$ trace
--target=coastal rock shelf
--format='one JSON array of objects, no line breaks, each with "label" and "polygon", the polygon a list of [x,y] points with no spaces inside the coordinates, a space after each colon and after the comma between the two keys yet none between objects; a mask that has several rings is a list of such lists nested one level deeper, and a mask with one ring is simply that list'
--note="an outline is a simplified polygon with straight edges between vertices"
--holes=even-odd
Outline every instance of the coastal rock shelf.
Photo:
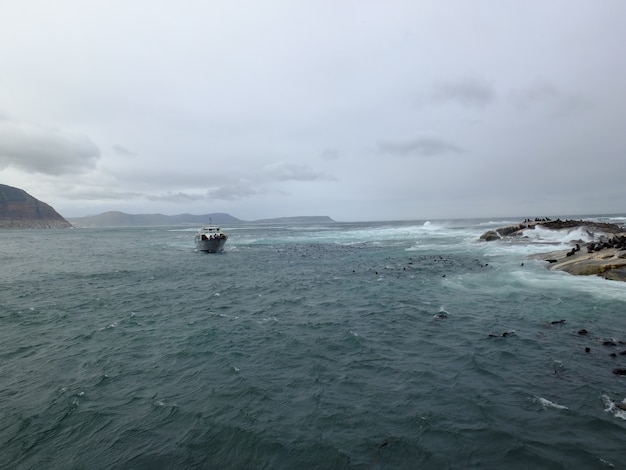
[{"label": "coastal rock shelf", "polygon": [[585,234],[586,242],[580,238],[570,240],[571,248],[532,255],[528,258],[547,261],[549,270],[558,270],[567,272],[574,275],[598,275],[607,279],[614,280],[626,281],[626,230],[621,225],[584,220],[564,220],[537,219],[527,220],[519,224],[488,231],[481,235],[480,240],[486,241],[523,239],[528,238],[529,230],[534,230],[538,228],[576,234],[580,237],[581,231]]}]

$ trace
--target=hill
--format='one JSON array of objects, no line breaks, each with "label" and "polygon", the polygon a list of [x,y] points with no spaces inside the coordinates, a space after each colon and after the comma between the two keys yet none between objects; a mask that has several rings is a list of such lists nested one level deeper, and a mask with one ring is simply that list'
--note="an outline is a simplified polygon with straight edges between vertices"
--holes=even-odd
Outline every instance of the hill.
[{"label": "hill", "polygon": [[59,214],[49,205],[35,198],[21,189],[6,185],[0,184],[0,229],[31,229],[54,228],[70,228],[73,226]]}]

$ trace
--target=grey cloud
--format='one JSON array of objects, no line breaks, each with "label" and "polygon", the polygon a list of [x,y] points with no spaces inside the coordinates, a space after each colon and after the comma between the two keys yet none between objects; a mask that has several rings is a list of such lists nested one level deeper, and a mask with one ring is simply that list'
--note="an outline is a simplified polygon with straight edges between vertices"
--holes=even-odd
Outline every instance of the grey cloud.
[{"label": "grey cloud", "polygon": [[427,157],[450,153],[462,153],[463,149],[452,143],[433,135],[423,135],[411,140],[390,142],[390,141],[379,143],[379,152],[385,154],[401,157],[410,156],[420,156]]},{"label": "grey cloud", "polygon": [[580,95],[559,90],[553,83],[545,80],[538,80],[524,88],[511,91],[510,95],[514,106],[521,110],[528,110],[532,108],[536,108],[544,110],[548,114],[554,116],[565,116],[577,113],[590,108],[590,103]]},{"label": "grey cloud", "polygon": [[218,187],[207,191],[207,196],[212,199],[223,200],[239,200],[266,194],[270,192],[277,194],[285,194],[274,186],[271,191],[267,188],[274,183],[278,182],[301,181],[317,181],[322,180],[329,181],[333,181],[337,178],[322,172],[316,171],[305,165],[281,161],[267,165],[254,174],[247,177],[242,177],[237,181],[230,184],[221,185]]},{"label": "grey cloud", "polygon": [[335,160],[339,159],[339,153],[336,149],[326,148],[321,154],[321,158],[325,160]]},{"label": "grey cloud", "polygon": [[523,89],[512,91],[512,98],[515,105],[521,109],[525,109],[531,106],[548,101],[554,100],[558,95],[557,91],[553,84],[545,81],[538,81]]},{"label": "grey cloud", "polygon": [[217,188],[207,191],[208,198],[218,200],[228,200],[230,201],[239,200],[265,193],[265,191],[256,189],[249,184],[245,184],[241,183]]},{"label": "grey cloud", "polygon": [[111,190],[108,188],[92,188],[82,187],[80,188],[72,188],[67,190],[63,193],[65,198],[71,200],[80,200],[93,201],[102,200],[125,201],[140,199],[146,196],[143,193],[137,192]]},{"label": "grey cloud", "polygon": [[306,181],[329,180],[333,180],[334,178],[324,173],[316,171],[305,165],[286,162],[277,162],[267,166],[263,169],[263,173],[272,180],[279,181]]},{"label": "grey cloud", "polygon": [[81,134],[74,134],[51,128],[4,119],[0,121],[0,168],[13,167],[27,171],[53,175],[73,174],[80,173],[95,167],[97,161],[100,157],[100,150],[89,138]]},{"label": "grey cloud", "polygon": [[455,81],[439,82],[435,84],[431,93],[429,101],[436,103],[455,102],[466,107],[471,107],[482,108],[492,103],[496,100],[496,94],[492,86],[487,82],[477,79],[464,79]]},{"label": "grey cloud", "polygon": [[145,198],[151,201],[166,202],[183,203],[192,201],[196,201],[206,199],[206,196],[202,194],[192,194],[183,192],[179,192],[173,193],[169,192],[161,195],[149,195]]},{"label": "grey cloud", "polygon": [[135,156],[136,154],[123,146],[118,144],[112,145],[112,149],[118,154],[124,156]]},{"label": "grey cloud", "polygon": [[109,186],[103,187],[95,185],[78,185],[80,186],[68,187],[64,192],[65,198],[73,200],[100,200],[119,201],[146,200],[156,202],[166,202],[183,203],[207,199],[206,194],[197,194],[182,192],[168,192],[160,194],[154,194],[138,191],[122,191],[110,190]]}]

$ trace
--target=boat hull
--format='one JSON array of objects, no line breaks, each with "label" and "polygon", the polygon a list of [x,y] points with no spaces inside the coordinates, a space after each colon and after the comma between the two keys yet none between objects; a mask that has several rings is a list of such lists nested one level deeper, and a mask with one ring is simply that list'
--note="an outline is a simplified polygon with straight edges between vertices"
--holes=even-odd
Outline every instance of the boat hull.
[{"label": "boat hull", "polygon": [[223,251],[226,240],[225,238],[215,239],[211,239],[203,240],[197,238],[195,244],[196,242],[196,250],[211,253],[218,253]]}]

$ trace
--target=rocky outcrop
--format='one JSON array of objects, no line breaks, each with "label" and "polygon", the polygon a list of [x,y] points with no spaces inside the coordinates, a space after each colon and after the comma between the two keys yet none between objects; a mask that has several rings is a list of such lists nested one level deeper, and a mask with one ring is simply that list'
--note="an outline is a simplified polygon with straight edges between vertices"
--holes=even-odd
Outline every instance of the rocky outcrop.
[{"label": "rocky outcrop", "polygon": [[544,260],[548,263],[548,269],[564,271],[574,275],[596,275],[613,280],[626,280],[626,251],[618,248],[605,248],[601,250],[589,252],[583,249],[575,251],[569,250],[564,250],[532,255],[529,258]]},{"label": "rocky outcrop", "polygon": [[596,232],[608,234],[618,234],[624,232],[624,228],[615,224],[581,220],[561,220],[541,219],[529,220],[529,219],[521,223],[488,231],[482,234],[479,239],[483,241],[492,241],[507,238],[521,237],[526,236],[526,231],[535,229],[537,227],[553,230],[564,230],[585,227],[591,235]]},{"label": "rocky outcrop", "polygon": [[0,184],[0,229],[21,229],[44,228],[69,228],[73,226],[59,214],[50,206],[43,202],[38,200],[22,190],[14,187]]},{"label": "rocky outcrop", "polygon": [[626,230],[620,225],[581,220],[552,221],[547,219],[533,221],[527,220],[520,224],[486,232],[479,239],[486,241],[527,237],[527,230],[540,226],[546,229],[565,231],[580,228],[584,228],[588,237],[593,240],[585,243],[580,240],[570,240],[572,247],[568,249],[532,255],[528,258],[542,260],[548,263],[548,269],[564,271],[574,275],[597,275],[612,280],[626,281]]}]

